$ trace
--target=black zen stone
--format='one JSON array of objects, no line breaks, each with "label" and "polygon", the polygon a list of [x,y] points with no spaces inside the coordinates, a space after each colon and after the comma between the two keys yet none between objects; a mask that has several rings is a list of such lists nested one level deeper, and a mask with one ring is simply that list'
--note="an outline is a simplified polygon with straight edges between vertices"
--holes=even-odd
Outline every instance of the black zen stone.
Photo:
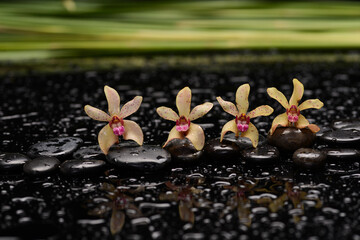
[{"label": "black zen stone", "polygon": [[33,176],[43,176],[50,175],[58,170],[59,164],[60,166],[60,162],[57,158],[53,157],[43,156],[34,159],[25,163],[23,167],[24,172],[28,175]]},{"label": "black zen stone", "polygon": [[73,153],[73,157],[77,159],[105,159],[105,155],[104,154],[101,150],[99,146],[100,145],[92,145],[94,146],[90,146],[79,149]]},{"label": "black zen stone", "polygon": [[165,150],[160,147],[156,146],[148,145],[133,147],[125,147],[113,149],[110,150],[107,156],[107,160],[111,163],[116,166],[121,170],[122,169],[127,170],[125,169],[133,170],[146,173],[160,170],[170,163],[171,159],[171,155]]},{"label": "black zen stone", "polygon": [[242,157],[245,159],[246,163],[253,164],[269,164],[274,163],[278,160],[280,155],[279,151],[276,147],[269,145],[265,144],[263,145],[256,147],[258,148],[246,149],[241,152]]},{"label": "black zen stone", "polygon": [[0,172],[7,171],[12,171],[10,172],[17,171],[22,171],[23,165],[27,162],[31,160],[31,159],[26,156],[22,154],[16,153],[0,153]]},{"label": "black zen stone", "polygon": [[341,129],[333,131],[324,133],[320,138],[322,141],[328,144],[333,146],[350,147],[359,147],[360,141],[360,131],[356,130],[344,130]]},{"label": "black zen stone", "polygon": [[[252,143],[250,139],[245,137],[235,137],[235,134],[233,133],[229,133],[231,134],[227,134],[224,136],[224,140],[230,141],[235,143],[241,148],[239,149],[244,149],[253,148],[253,147]],[[263,135],[259,134],[258,146],[260,146],[265,143],[266,139]]]},{"label": "black zen stone", "polygon": [[60,170],[64,175],[73,176],[85,176],[94,174],[99,173],[105,169],[106,163],[106,162],[102,160],[88,159],[75,159],[71,160],[67,160],[60,165]]},{"label": "black zen stone", "polygon": [[354,149],[343,148],[335,149],[334,149],[327,148],[322,150],[327,154],[327,158],[328,160],[341,161],[346,161],[351,160],[349,161],[356,160],[360,161],[360,153],[358,150]]},{"label": "black zen stone", "polygon": [[360,131],[360,119],[343,119],[341,120],[337,120],[332,122],[331,126],[335,129],[350,130],[354,129]]},{"label": "black zen stone", "polygon": [[203,152],[196,149],[195,148],[191,142],[191,141],[186,138],[182,139],[175,139],[169,142],[166,147],[165,149],[170,153],[173,160],[185,163],[194,163],[200,160],[201,156],[202,156]]},{"label": "black zen stone", "polygon": [[326,158],[326,154],[323,152],[319,150],[308,148],[300,148],[293,153],[293,157],[292,158],[295,165],[301,168],[308,169],[317,169],[323,167],[325,164]]},{"label": "black zen stone", "polygon": [[208,157],[212,159],[221,161],[225,160],[236,159],[239,155],[240,151],[240,147],[234,142],[224,139],[221,143],[219,138],[215,138],[217,139],[212,139],[206,142],[206,143],[203,150],[204,152],[207,156]]},{"label": "black zen stone", "polygon": [[312,131],[306,128],[302,129],[298,129],[293,127],[278,127],[273,133],[272,135],[268,135],[268,143],[279,148],[279,150],[283,151],[292,152],[300,148],[302,148],[311,147],[314,143],[316,136]]},{"label": "black zen stone", "polygon": [[83,143],[82,139],[75,137],[59,137],[61,138],[56,138],[48,139],[48,140],[37,143],[31,146],[28,151],[28,155],[33,158],[40,156],[45,156],[61,158],[67,157],[72,155],[72,153],[78,149],[81,145]]}]

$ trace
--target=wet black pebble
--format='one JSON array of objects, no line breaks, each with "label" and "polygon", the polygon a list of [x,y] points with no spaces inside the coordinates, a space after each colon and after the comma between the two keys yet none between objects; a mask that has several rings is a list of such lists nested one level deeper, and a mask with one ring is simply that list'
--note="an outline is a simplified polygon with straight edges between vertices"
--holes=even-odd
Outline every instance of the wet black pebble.
[{"label": "wet black pebble", "polygon": [[92,175],[98,173],[99,173],[105,169],[106,163],[106,162],[102,160],[88,159],[74,159],[72,160],[67,160],[60,165],[60,170],[64,175],[73,176],[83,176]]},{"label": "wet black pebble", "polygon": [[293,153],[293,157],[292,158],[295,165],[301,168],[310,169],[317,169],[323,167],[325,164],[326,158],[326,154],[323,152],[319,150],[308,148],[300,148]]},{"label": "wet black pebble", "polygon": [[209,158],[220,161],[233,159],[237,159],[239,155],[241,148],[234,142],[224,139],[221,143],[219,138],[215,138],[217,139],[212,139],[206,142],[206,143],[203,150],[204,152]]},{"label": "wet black pebble", "polygon": [[56,158],[54,157],[42,156],[29,161],[24,164],[23,169],[26,174],[33,176],[42,176],[49,175],[57,171],[60,164],[60,161]]},{"label": "wet black pebble", "polygon": [[324,133],[320,138],[322,141],[328,144],[333,146],[352,147],[359,147],[360,141],[360,131],[356,130],[344,130],[341,129],[333,131]]},{"label": "wet black pebble", "polygon": [[175,139],[169,142],[166,147],[165,149],[170,153],[173,160],[178,161],[184,163],[194,163],[198,162],[203,154],[203,152],[202,151],[198,151],[193,145],[190,140],[189,140],[185,138],[183,139]]},{"label": "wet black pebble", "polygon": [[340,119],[342,120],[337,120],[332,122],[331,126],[335,129],[350,130],[354,129],[360,131],[360,119]]},{"label": "wet black pebble", "polygon": [[59,137],[61,138],[57,138],[49,139],[45,141],[37,143],[31,146],[28,151],[28,155],[33,158],[40,156],[47,156],[61,158],[67,157],[72,155],[72,153],[78,149],[81,145],[83,143],[82,139],[75,137]]},{"label": "wet black pebble", "polygon": [[105,155],[104,154],[101,150],[99,146],[100,145],[92,145],[94,146],[90,146],[82,148],[74,152],[73,157],[77,159],[105,159]]},{"label": "wet black pebble", "polygon": [[359,150],[353,149],[341,148],[343,149],[336,149],[326,148],[322,150],[327,154],[327,158],[328,160],[339,161],[346,161],[351,160],[349,161],[356,160],[360,160],[360,154]]},{"label": "wet black pebble", "polygon": [[293,127],[278,127],[273,133],[272,135],[268,134],[268,142],[272,145],[278,147],[280,151],[285,151],[292,152],[300,148],[302,148],[311,147],[314,143],[316,136],[312,131],[306,128],[302,129],[298,129]]},{"label": "wet black pebble", "polygon": [[256,148],[250,149],[246,149],[241,152],[241,156],[245,159],[246,163],[253,164],[269,164],[274,163],[278,160],[280,155],[279,151],[276,147],[269,145],[266,144],[259,146]]},{"label": "wet black pebble", "polygon": [[116,166],[121,170],[129,169],[147,173],[159,170],[163,168],[170,163],[171,159],[171,155],[165,150],[158,146],[144,145],[145,146],[131,147],[126,147],[111,149],[110,150],[107,156],[108,161]]},{"label": "wet black pebble", "polygon": [[26,156],[22,154],[16,153],[0,153],[0,171],[3,172],[12,171],[10,172],[17,171],[22,171],[23,165],[27,162],[31,160],[31,159]]},{"label": "wet black pebble", "polygon": [[[231,133],[224,136],[224,140],[227,140],[236,143],[240,148],[241,149],[246,149],[253,148],[253,146],[251,141],[249,138],[241,137],[236,138],[234,133]],[[263,135],[259,134],[258,146],[265,144],[266,140],[266,139]]]}]

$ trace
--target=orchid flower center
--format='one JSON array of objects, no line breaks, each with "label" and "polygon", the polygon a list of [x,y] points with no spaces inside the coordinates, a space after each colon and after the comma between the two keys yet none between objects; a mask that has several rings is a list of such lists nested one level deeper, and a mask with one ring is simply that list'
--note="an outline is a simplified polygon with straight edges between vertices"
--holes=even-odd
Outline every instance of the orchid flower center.
[{"label": "orchid flower center", "polygon": [[113,132],[116,136],[120,136],[124,134],[125,130],[123,119],[116,116],[113,116],[110,122],[109,122],[111,129],[112,127]]},{"label": "orchid flower center", "polygon": [[300,114],[300,110],[294,105],[292,105],[286,112],[288,117],[288,121],[292,123],[296,123],[298,120]]},{"label": "orchid flower center", "polygon": [[184,132],[188,131],[188,130],[190,126],[190,120],[183,116],[181,116],[176,122],[176,130],[179,132]]},{"label": "orchid flower center", "polygon": [[240,132],[246,132],[248,130],[250,121],[250,117],[249,117],[244,114],[239,115],[241,116],[236,116],[236,119],[235,119],[237,127]]}]

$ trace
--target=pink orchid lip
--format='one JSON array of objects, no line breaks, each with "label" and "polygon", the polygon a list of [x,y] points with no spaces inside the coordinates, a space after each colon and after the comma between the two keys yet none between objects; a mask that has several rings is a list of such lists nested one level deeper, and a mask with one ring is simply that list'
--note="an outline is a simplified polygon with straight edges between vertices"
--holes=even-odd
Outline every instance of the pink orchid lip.
[{"label": "pink orchid lip", "polygon": [[124,134],[125,130],[124,123],[123,119],[116,116],[113,116],[110,122],[109,123],[110,127],[112,128],[113,132],[116,136],[120,136]]},{"label": "pink orchid lip", "polygon": [[176,130],[179,132],[184,132],[188,131],[188,130],[190,126],[190,120],[183,116],[181,116],[176,122]]},{"label": "pink orchid lip", "polygon": [[288,109],[287,108],[286,112],[288,116],[288,121],[292,123],[296,123],[298,120],[300,114],[300,110],[294,105],[293,105]]},{"label": "pink orchid lip", "polygon": [[244,114],[239,115],[241,116],[236,116],[235,122],[236,122],[237,127],[240,132],[246,132],[248,130],[250,121],[250,117],[249,117]]}]

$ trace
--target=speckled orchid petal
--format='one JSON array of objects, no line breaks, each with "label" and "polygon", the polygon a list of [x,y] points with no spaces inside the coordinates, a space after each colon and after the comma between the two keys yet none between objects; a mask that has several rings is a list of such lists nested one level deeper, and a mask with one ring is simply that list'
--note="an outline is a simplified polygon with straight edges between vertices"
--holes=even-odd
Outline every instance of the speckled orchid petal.
[{"label": "speckled orchid petal", "polygon": [[96,108],[89,105],[86,105],[84,108],[85,111],[88,116],[93,119],[99,121],[105,121],[107,122],[111,120],[111,118],[108,114],[101,110]]},{"label": "speckled orchid petal", "polygon": [[275,88],[273,86],[272,88],[268,88],[267,91],[268,95],[272,98],[276,100],[286,109],[290,108],[289,107],[289,104],[286,98],[283,94],[284,93],[282,93]]},{"label": "speckled orchid petal", "polygon": [[197,150],[200,151],[204,147],[205,141],[205,137],[203,129],[198,125],[193,123],[192,123],[189,128],[188,132],[186,133],[185,137],[189,139]]},{"label": "speckled orchid petal", "polygon": [[112,129],[108,123],[106,126],[101,129],[99,133],[98,138],[99,145],[101,149],[104,153],[106,156],[108,153],[108,151],[111,146],[118,142],[118,138],[114,133]]},{"label": "speckled orchid petal", "polygon": [[174,121],[178,120],[179,118],[178,114],[170,108],[166,107],[160,107],[156,109],[157,112],[159,116],[167,120]]},{"label": "speckled orchid petal", "polygon": [[132,140],[136,142],[140,145],[144,144],[143,143],[143,133],[141,128],[136,122],[128,120],[122,120],[124,121],[124,125],[125,131],[123,135],[123,138],[126,140]]},{"label": "speckled orchid petal", "polygon": [[118,115],[119,115],[120,111],[120,97],[116,90],[108,86],[105,86],[104,89],[105,94],[107,99],[108,105],[108,110],[111,116]]},{"label": "speckled orchid petal", "polygon": [[127,118],[125,117],[129,116],[138,110],[140,106],[143,99],[143,97],[139,96],[135,96],[134,99],[128,102],[121,108],[119,116],[121,118]]},{"label": "speckled orchid petal", "polygon": [[166,146],[171,140],[176,139],[183,139],[184,137],[183,133],[180,132],[176,130],[176,126],[174,126],[171,130],[170,132],[167,140],[163,146],[163,147],[167,147]]},{"label": "speckled orchid petal", "polygon": [[289,122],[288,121],[288,117],[286,113],[284,113],[279,115],[273,120],[270,132],[270,135],[272,135],[275,130],[278,126],[278,125],[283,126],[283,127],[288,126]]},{"label": "speckled orchid petal", "polygon": [[302,83],[298,80],[294,78],[293,81],[293,92],[291,97],[289,101],[289,105],[291,106],[293,105],[298,106],[299,103],[303,96],[304,91],[304,87]]},{"label": "speckled orchid petal", "polygon": [[248,98],[250,90],[250,85],[248,84],[243,84],[237,89],[236,94],[236,103],[238,110],[239,114],[243,114],[242,113],[246,114],[247,111],[249,106]]},{"label": "speckled orchid petal", "polygon": [[125,214],[122,210],[118,210],[114,208],[112,212],[112,215],[110,221],[110,230],[113,236],[114,235],[118,233],[121,232],[122,229],[124,225],[125,221]]},{"label": "speckled orchid petal", "polygon": [[182,201],[182,199],[179,203],[179,212],[180,218],[182,221],[189,222],[193,224],[194,224],[195,218],[194,212],[192,210],[192,202],[186,201]]},{"label": "speckled orchid petal", "polygon": [[318,99],[310,99],[308,100],[307,100],[300,104],[300,106],[298,108],[300,111],[311,108],[319,109],[323,107],[324,106],[323,102],[322,102]]},{"label": "speckled orchid petal", "polygon": [[226,123],[223,127],[221,133],[220,141],[221,143],[226,133],[230,131],[231,132],[235,133],[236,137],[237,136],[239,135],[239,131],[237,127],[235,119],[233,120],[232,120]]},{"label": "speckled orchid petal", "polygon": [[308,120],[301,114],[298,116],[298,120],[295,124],[296,127],[300,129],[307,127],[309,124]]},{"label": "speckled orchid petal", "polygon": [[249,127],[247,131],[246,132],[242,132],[241,137],[245,137],[250,139],[254,148],[256,148],[258,144],[259,136],[257,128],[251,123],[249,123]]},{"label": "speckled orchid petal", "polygon": [[209,102],[206,102],[206,103],[199,105],[192,109],[192,110],[189,116],[189,120],[192,121],[197,119],[203,116],[211,110],[213,106],[213,104]]},{"label": "speckled orchid petal", "polygon": [[240,115],[239,114],[239,113],[236,106],[231,102],[223,100],[221,97],[218,97],[216,98],[220,105],[223,109],[226,112],[234,116]]},{"label": "speckled orchid petal", "polygon": [[247,114],[248,117],[253,118],[260,116],[269,116],[274,110],[270,106],[266,105],[262,105],[251,111]]},{"label": "speckled orchid petal", "polygon": [[316,126],[318,125],[313,124],[309,124],[307,127],[314,133],[316,133],[320,131],[320,127]]},{"label": "speckled orchid petal", "polygon": [[188,117],[190,113],[191,95],[191,91],[189,87],[186,87],[184,88],[178,92],[176,99],[176,105],[178,109],[179,115],[179,116],[183,116]]}]

